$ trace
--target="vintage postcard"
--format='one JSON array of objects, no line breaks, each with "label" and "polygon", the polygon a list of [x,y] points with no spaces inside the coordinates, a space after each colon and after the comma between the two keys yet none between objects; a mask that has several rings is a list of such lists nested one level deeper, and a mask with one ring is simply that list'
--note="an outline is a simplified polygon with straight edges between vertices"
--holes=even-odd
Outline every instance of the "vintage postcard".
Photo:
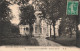
[{"label": "vintage postcard", "polygon": [[0,51],[15,51],[13,50],[18,51],[80,51],[80,0],[0,0]]}]

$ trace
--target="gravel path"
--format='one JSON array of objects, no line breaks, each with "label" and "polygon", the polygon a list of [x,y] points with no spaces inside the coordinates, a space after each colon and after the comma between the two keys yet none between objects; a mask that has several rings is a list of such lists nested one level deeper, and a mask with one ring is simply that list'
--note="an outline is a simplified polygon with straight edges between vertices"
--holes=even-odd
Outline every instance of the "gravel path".
[{"label": "gravel path", "polygon": [[43,37],[39,37],[41,38],[36,38],[36,39],[38,42],[39,46],[61,46],[61,45],[55,42],[48,40]]}]

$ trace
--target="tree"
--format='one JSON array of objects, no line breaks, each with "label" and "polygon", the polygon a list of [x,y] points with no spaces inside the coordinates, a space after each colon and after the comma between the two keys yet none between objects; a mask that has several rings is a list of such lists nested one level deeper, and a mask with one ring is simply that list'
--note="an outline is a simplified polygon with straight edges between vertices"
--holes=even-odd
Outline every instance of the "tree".
[{"label": "tree", "polygon": [[34,12],[34,9],[32,5],[30,5],[26,6],[24,8],[24,6],[20,8],[21,12],[21,17],[20,15],[21,19],[21,23],[19,24],[25,24],[23,25],[29,24],[30,28],[30,33],[32,37],[33,25],[34,23],[36,18],[34,14],[35,10]]},{"label": "tree", "polygon": [[[60,4],[61,4],[61,0],[58,0],[58,1],[57,0],[38,0],[37,2],[39,3],[35,5],[38,5],[40,11],[42,11],[43,14],[43,17],[42,18],[44,18],[44,19],[50,19],[52,21],[52,24],[53,24],[53,29],[54,29],[54,39],[55,39],[55,23],[56,23],[56,21],[60,18],[59,15],[61,15],[61,13],[60,13],[60,8],[62,8],[60,7],[61,5]],[[48,14],[50,17],[47,17]],[[39,4],[40,3],[40,4]]]},{"label": "tree", "polygon": [[10,9],[9,10],[8,6],[10,3],[5,0],[2,0],[0,3],[0,31],[1,35],[3,35],[4,27],[4,26],[8,25],[5,23],[10,23],[9,19],[8,15],[9,17],[9,13]]},{"label": "tree", "polygon": [[71,38],[73,34],[76,34],[73,32],[76,32],[76,19],[75,21],[76,17],[71,15],[72,16],[64,16],[64,19],[63,17],[60,25],[59,28],[59,34],[60,36],[64,36],[69,35],[70,37]]},{"label": "tree", "polygon": [[[51,16],[48,19],[51,19],[52,20],[53,26],[55,28],[54,26],[55,26],[55,22],[56,22],[56,20],[58,20],[59,18],[62,18],[62,21],[61,21],[62,22],[61,25],[60,25],[61,27],[59,29],[61,29],[63,27],[63,29],[65,29],[67,26],[69,29],[71,29],[70,32],[72,31],[73,28],[75,28],[76,29],[76,40],[77,40],[77,46],[80,46],[80,30],[79,30],[80,28],[79,29],[80,21],[79,20],[80,15],[77,16],[70,16],[70,15],[66,15],[67,0],[39,0],[42,1],[44,4],[41,5],[42,7],[39,6],[41,10],[44,12],[43,14],[46,14],[47,15],[47,14]],[[63,22],[65,23],[66,26],[61,26],[61,25],[63,25]],[[68,1],[78,1],[78,0],[68,0]],[[45,18],[46,20],[47,16],[44,17],[42,18]],[[76,22],[76,23],[72,24],[72,22]],[[61,30],[62,34],[64,30]],[[66,19],[71,19],[71,20],[66,20]],[[79,3],[79,7],[80,7],[80,3]],[[79,10],[79,13],[80,13],[80,10]],[[63,20],[63,19],[65,19]],[[67,21],[65,22],[65,21]],[[80,8],[79,8],[80,9]],[[67,25],[68,24],[68,25]],[[72,25],[71,24],[72,24]],[[76,27],[76,28],[75,28]],[[55,31],[54,32],[55,32]],[[55,34],[55,33],[54,34]]]}]

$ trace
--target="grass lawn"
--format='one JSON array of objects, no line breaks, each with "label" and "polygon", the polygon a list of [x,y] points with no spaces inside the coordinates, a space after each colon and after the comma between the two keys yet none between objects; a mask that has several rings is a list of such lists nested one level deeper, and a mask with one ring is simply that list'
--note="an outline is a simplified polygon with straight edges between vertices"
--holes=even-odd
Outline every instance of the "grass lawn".
[{"label": "grass lawn", "polygon": [[76,37],[74,35],[72,38],[68,37],[56,37],[55,41],[53,37],[51,38],[47,38],[47,39],[55,42],[60,44],[64,46],[76,46]]}]

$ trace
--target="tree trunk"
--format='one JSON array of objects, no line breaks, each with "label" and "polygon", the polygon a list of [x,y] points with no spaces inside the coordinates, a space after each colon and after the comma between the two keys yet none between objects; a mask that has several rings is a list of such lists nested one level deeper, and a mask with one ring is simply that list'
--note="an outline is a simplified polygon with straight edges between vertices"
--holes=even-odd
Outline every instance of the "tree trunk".
[{"label": "tree trunk", "polygon": [[33,25],[31,24],[29,24],[30,30],[30,37],[32,37],[33,29]]},{"label": "tree trunk", "polygon": [[48,23],[47,25],[47,37],[48,35]]},{"label": "tree trunk", "polygon": [[54,41],[56,39],[55,32],[55,24],[53,24],[53,28],[54,34]]},{"label": "tree trunk", "polygon": [[70,38],[72,38],[72,29],[70,27]]},{"label": "tree trunk", "polygon": [[60,38],[61,34],[61,25],[59,25],[59,30],[58,28],[59,36]]},{"label": "tree trunk", "polygon": [[50,38],[51,36],[51,24],[50,26]]}]

